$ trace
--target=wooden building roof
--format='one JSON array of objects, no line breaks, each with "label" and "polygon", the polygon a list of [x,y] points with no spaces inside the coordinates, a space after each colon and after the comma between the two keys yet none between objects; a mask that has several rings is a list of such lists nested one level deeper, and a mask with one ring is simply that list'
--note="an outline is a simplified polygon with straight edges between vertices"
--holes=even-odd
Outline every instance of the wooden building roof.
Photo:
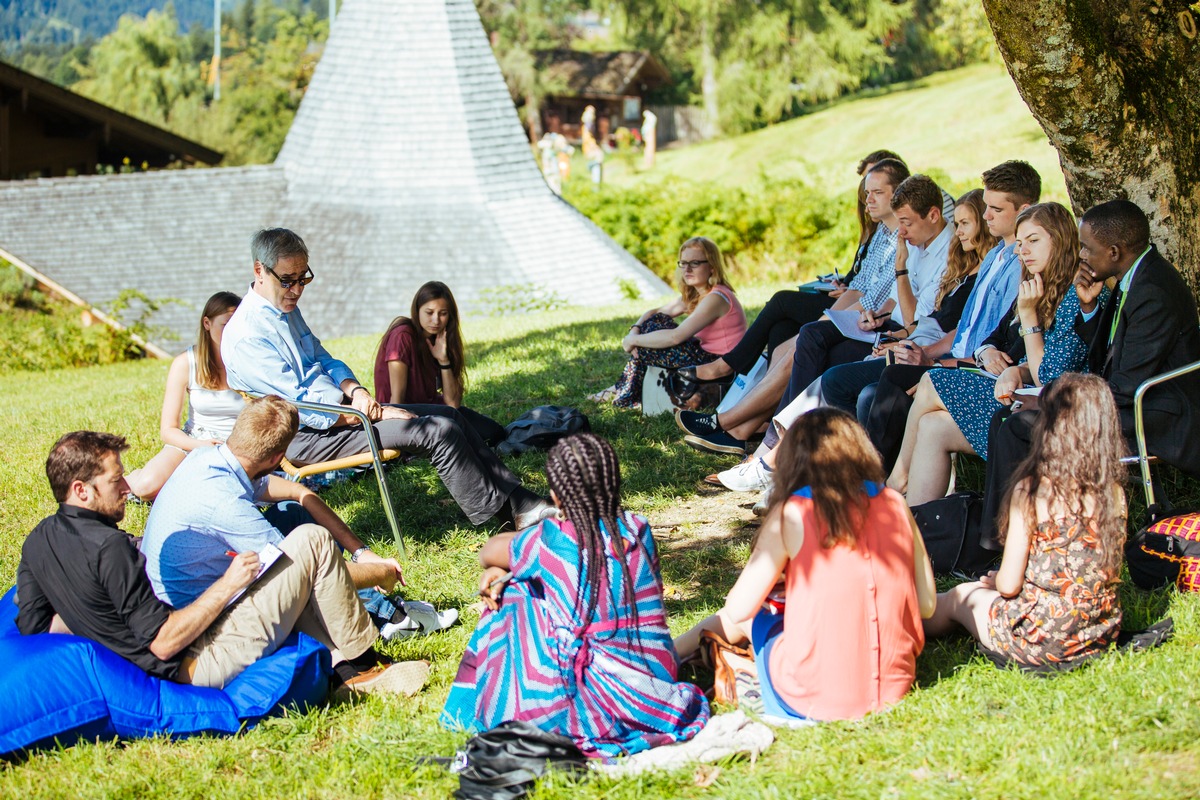
[{"label": "wooden building roof", "polygon": [[162,167],[175,162],[217,164],[223,157],[221,153],[77,94],[10,65],[0,62],[0,180],[33,174],[62,175],[70,168],[85,174],[94,172],[97,164],[120,165],[125,159],[134,164]]},{"label": "wooden building roof", "polygon": [[647,91],[672,82],[669,71],[647,51],[588,52],[565,49],[540,51],[537,55],[537,65],[550,85],[566,86],[566,91],[554,91],[555,96],[569,96],[587,99],[618,99],[628,96],[642,96]]}]

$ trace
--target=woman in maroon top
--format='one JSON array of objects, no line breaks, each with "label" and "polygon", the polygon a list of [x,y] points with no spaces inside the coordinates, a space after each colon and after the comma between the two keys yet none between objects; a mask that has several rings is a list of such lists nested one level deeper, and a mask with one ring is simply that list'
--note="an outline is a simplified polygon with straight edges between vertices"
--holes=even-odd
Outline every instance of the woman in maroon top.
[{"label": "woman in maroon top", "polygon": [[451,290],[443,282],[431,281],[421,286],[413,298],[410,317],[400,316],[393,320],[382,338],[376,354],[374,376],[376,400],[384,404],[445,404],[455,407],[471,424],[488,445],[493,446],[506,439],[506,430],[495,421],[462,405],[467,377],[458,309]]}]

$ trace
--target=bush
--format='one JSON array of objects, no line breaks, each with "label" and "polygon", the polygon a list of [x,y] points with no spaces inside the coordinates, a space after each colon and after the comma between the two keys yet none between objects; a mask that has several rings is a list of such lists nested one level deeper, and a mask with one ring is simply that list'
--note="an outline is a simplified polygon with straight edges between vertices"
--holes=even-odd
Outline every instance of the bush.
[{"label": "bush", "polygon": [[715,241],[727,257],[732,257],[731,279],[748,278],[755,280],[802,280],[850,260],[857,238],[851,197],[829,199],[799,180],[777,181],[762,176],[746,189],[671,177],[659,182],[648,182],[631,189],[609,185],[595,187],[583,181],[568,181],[563,192],[566,199],[667,282],[672,284],[679,245],[690,236],[705,236]]},{"label": "bush", "polygon": [[144,354],[132,341],[128,332],[115,330],[104,324],[83,325],[81,310],[72,304],[51,298],[37,290],[34,280],[0,259],[0,325],[0,339],[6,343],[0,350],[0,374],[24,370],[42,371],[59,368],[112,363],[140,357]]}]

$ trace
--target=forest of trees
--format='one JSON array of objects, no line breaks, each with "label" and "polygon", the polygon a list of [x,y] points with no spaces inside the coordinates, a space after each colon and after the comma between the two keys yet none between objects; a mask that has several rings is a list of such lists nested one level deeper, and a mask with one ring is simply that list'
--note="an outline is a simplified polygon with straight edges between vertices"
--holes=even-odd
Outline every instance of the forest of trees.
[{"label": "forest of trees", "polygon": [[[978,0],[533,0],[475,0],[514,99],[532,113],[553,87],[545,85],[535,67],[537,51],[558,47],[590,49],[648,49],[671,70],[675,82],[654,101],[703,107],[711,134],[733,134],[789,118],[816,104],[868,85],[881,85],[992,57],[994,44]],[[270,162],[277,154],[328,35],[327,0],[231,0],[222,20],[221,102],[213,103],[211,0],[34,0],[28,3],[9,0],[0,7],[0,57],[57,83],[226,153],[226,165]]]}]

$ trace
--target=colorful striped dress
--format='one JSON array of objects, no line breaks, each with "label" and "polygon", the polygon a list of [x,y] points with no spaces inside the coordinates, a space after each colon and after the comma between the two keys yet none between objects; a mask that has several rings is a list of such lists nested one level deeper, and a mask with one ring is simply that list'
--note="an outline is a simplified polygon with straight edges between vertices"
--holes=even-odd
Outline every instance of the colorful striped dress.
[{"label": "colorful striped dress", "polygon": [[[625,543],[627,568],[633,579],[638,621],[635,627],[621,572],[606,526],[607,580],[590,621],[579,620],[576,605],[581,549],[573,524],[548,520],[515,536],[509,549],[514,578],[504,592],[498,612],[485,611],[467,647],[440,720],[445,727],[485,730],[509,720],[523,720],[573,739],[586,756],[607,759],[691,738],[708,722],[709,704],[697,686],[677,681],[678,658],[667,625],[657,551],[647,520],[625,511],[617,525]],[[587,609],[587,587],[581,604]]]}]

